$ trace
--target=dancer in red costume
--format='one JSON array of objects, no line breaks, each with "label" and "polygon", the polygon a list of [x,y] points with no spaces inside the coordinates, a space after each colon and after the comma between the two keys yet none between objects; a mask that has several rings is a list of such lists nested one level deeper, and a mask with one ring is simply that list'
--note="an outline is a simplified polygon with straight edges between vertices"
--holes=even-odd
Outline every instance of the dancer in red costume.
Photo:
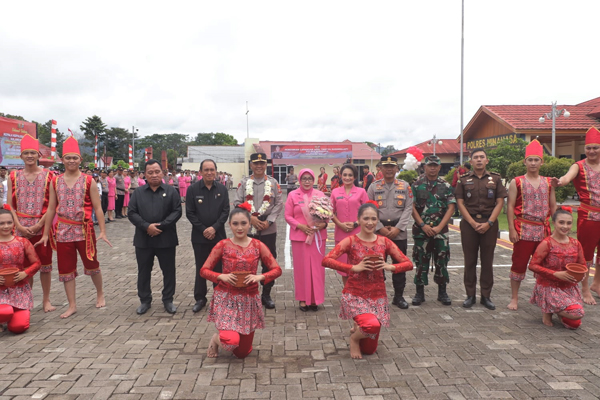
[{"label": "dancer in red costume", "polygon": [[574,163],[566,174],[560,178],[553,178],[551,182],[553,186],[558,187],[566,185],[572,181],[578,194],[581,203],[578,210],[577,237],[583,248],[584,254],[588,268],[588,274],[582,282],[583,301],[587,304],[597,304],[591,293],[593,291],[600,295],[600,269],[596,263],[596,272],[592,285],[589,284],[589,272],[594,262],[594,254],[596,247],[600,246],[600,132],[596,127],[592,127],[586,132],[585,149],[586,159]]},{"label": "dancer in red costume", "polygon": [[552,315],[555,313],[562,318],[562,322],[565,327],[571,329],[577,329],[581,324],[584,313],[581,295],[577,280],[565,270],[568,263],[578,263],[583,264],[585,260],[581,244],[576,240],[568,236],[571,231],[573,219],[570,207],[560,207],[553,215],[555,229],[553,235],[545,238],[538,246],[529,266],[536,276],[536,282],[530,302],[537,305],[542,309],[543,317],[543,323],[548,326],[552,326]]},{"label": "dancer in red costume", "polygon": [[551,233],[549,223],[549,219],[556,209],[555,189],[550,185],[550,178],[539,176],[539,170],[543,162],[543,148],[538,140],[533,140],[526,148],[524,164],[527,170],[526,175],[515,177],[510,183],[508,193],[508,204],[507,215],[509,230],[509,239],[514,243],[510,276],[512,293],[512,297],[507,309],[518,310],[518,294],[521,282],[525,277],[528,263],[540,242]]},{"label": "dancer in red costume", "polygon": [[[71,136],[63,143],[63,155],[62,160],[66,168],[65,173],[53,179],[50,189],[50,197],[43,237],[36,245],[46,245],[49,237],[57,252],[57,261],[59,273],[59,281],[64,282],[65,291],[70,306],[65,313],[61,314],[61,318],[67,318],[76,312],[76,290],[75,279],[77,275],[77,253],[78,251],[84,266],[85,274],[90,275],[97,291],[97,297],[96,308],[105,307],[105,301],[103,293],[102,277],[96,251],[96,240],[94,226],[92,220],[92,208],[95,212],[100,230],[98,238],[111,245],[106,236],[104,218],[97,186],[93,180],[92,176],[81,173],[78,168],[82,161],[77,140]],[[56,213],[58,217],[55,234],[51,231],[52,221]]]},{"label": "dancer in red costume", "polygon": [[[33,244],[37,243],[41,238],[43,234],[49,200],[50,184],[54,175],[49,171],[37,165],[41,155],[39,151],[39,141],[26,133],[21,142],[21,157],[25,165],[24,169],[11,171],[8,181],[7,203],[11,205],[16,228],[17,236],[26,238]],[[36,252],[41,262],[40,278],[43,294],[43,307],[45,312],[50,312],[55,310],[50,300],[52,261],[52,248],[48,245],[35,247]]]},{"label": "dancer in red costume", "polygon": [[[208,312],[208,321],[214,322],[219,332],[213,335],[206,355],[211,358],[217,357],[219,346],[231,352],[238,358],[244,358],[250,354],[255,330],[264,328],[264,316],[257,282],[263,281],[267,283],[273,281],[283,273],[267,246],[258,240],[248,237],[251,217],[249,211],[252,207],[247,203],[242,203],[230,213],[229,218],[230,227],[234,235],[232,239],[221,240],[213,249],[200,271],[202,277],[218,284],[214,289],[213,297]],[[238,278],[234,272],[250,272],[244,279],[245,287],[236,287]],[[268,268],[268,272],[260,275],[256,275],[259,261],[263,262]],[[212,271],[221,260],[223,265],[223,273]]]},{"label": "dancer in red costume", "polygon": [[[18,334],[25,332],[29,328],[30,316],[30,311],[33,307],[33,297],[29,281],[40,268],[41,263],[32,244],[24,237],[14,236],[15,220],[8,205],[4,205],[0,210],[0,255],[0,270],[11,268],[17,269],[19,272],[14,275],[14,285],[9,287],[5,286],[5,278],[0,275],[0,324],[7,324],[10,332]],[[4,328],[0,327],[0,333]]]},{"label": "dancer in red costume", "polygon": [[[350,343],[350,357],[357,359],[362,358],[362,354],[370,355],[376,352],[381,326],[389,327],[390,313],[384,279],[384,269],[393,273],[407,272],[413,269],[413,264],[398,248],[390,239],[374,234],[379,220],[377,206],[372,202],[368,202],[359,207],[357,220],[362,230],[357,234],[344,239],[323,259],[322,266],[348,273],[348,279],[342,292],[340,313],[339,317],[346,320],[354,319],[354,326],[351,330]],[[336,260],[343,254],[348,254],[348,264]],[[392,257],[396,264],[385,264],[388,255]],[[379,259],[374,261],[371,257]]]}]

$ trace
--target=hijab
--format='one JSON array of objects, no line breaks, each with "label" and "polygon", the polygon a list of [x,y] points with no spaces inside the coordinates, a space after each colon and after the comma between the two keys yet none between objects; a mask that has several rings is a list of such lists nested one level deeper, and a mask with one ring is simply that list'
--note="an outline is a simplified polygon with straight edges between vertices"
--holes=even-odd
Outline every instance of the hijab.
[{"label": "hijab", "polygon": [[303,175],[307,173],[311,175],[314,181],[315,177],[314,172],[310,169],[309,168],[305,168],[300,171],[298,175],[298,180],[300,181],[299,190],[303,193],[309,196],[312,194],[313,188],[311,187],[308,191],[303,188],[301,180]]}]

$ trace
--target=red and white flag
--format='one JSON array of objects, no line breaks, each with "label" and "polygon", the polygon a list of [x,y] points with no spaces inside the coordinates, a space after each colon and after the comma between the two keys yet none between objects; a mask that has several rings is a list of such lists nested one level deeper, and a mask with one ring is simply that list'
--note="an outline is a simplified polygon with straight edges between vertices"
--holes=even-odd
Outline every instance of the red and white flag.
[{"label": "red and white flag", "polygon": [[129,169],[133,169],[134,165],[133,164],[133,154],[132,145],[129,145]]},{"label": "red and white flag", "polygon": [[56,154],[56,134],[57,122],[56,120],[52,120],[51,125],[51,156],[54,161]]},{"label": "red and white flag", "polygon": [[99,167],[98,162],[98,137],[96,134],[95,139],[95,144],[94,155],[94,159],[95,167],[97,168]]}]

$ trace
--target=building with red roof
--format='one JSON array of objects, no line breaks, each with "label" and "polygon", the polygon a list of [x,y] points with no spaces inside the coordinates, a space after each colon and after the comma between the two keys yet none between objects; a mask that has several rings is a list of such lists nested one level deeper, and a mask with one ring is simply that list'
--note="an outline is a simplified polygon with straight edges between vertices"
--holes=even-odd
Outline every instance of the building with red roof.
[{"label": "building with red roof", "polygon": [[[552,111],[551,105],[485,105],[480,107],[463,131],[463,140],[469,150],[481,147],[486,148],[493,148],[501,140],[508,138],[512,140],[519,138],[530,141],[536,138],[542,143],[548,154],[552,153],[551,145],[552,141],[552,120],[548,117],[541,123],[539,118]],[[600,97],[573,105],[557,105],[558,110],[567,110],[570,114],[568,118],[563,115],[556,118],[556,156],[580,160],[584,155],[584,149],[585,135],[588,129],[593,126],[600,128]]]},{"label": "building with red roof", "polygon": [[[442,163],[442,167],[439,174],[445,174],[452,168],[460,163],[460,143],[452,137],[447,139],[438,139],[441,143],[436,143],[435,148],[435,153],[440,159]],[[422,151],[424,156],[433,155],[434,153],[434,147],[430,140],[428,140],[410,147],[415,147]],[[389,155],[397,157],[400,164],[402,164],[409,148],[406,148],[395,152]],[[463,152],[464,160],[467,160],[469,153],[464,144],[463,145]]]}]

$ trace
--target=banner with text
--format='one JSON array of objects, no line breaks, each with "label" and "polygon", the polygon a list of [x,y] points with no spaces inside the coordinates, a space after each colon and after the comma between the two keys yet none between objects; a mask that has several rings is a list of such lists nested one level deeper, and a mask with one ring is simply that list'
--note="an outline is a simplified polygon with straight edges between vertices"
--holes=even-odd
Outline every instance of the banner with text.
[{"label": "banner with text", "polygon": [[352,158],[352,145],[339,144],[323,145],[311,145],[295,144],[293,145],[271,145],[271,157],[273,160],[284,159],[345,159]]},{"label": "banner with text", "polygon": [[20,157],[20,143],[24,135],[29,133],[32,137],[37,138],[36,124],[28,122],[1,117],[0,118],[0,165],[5,166],[23,166],[24,164]]}]

